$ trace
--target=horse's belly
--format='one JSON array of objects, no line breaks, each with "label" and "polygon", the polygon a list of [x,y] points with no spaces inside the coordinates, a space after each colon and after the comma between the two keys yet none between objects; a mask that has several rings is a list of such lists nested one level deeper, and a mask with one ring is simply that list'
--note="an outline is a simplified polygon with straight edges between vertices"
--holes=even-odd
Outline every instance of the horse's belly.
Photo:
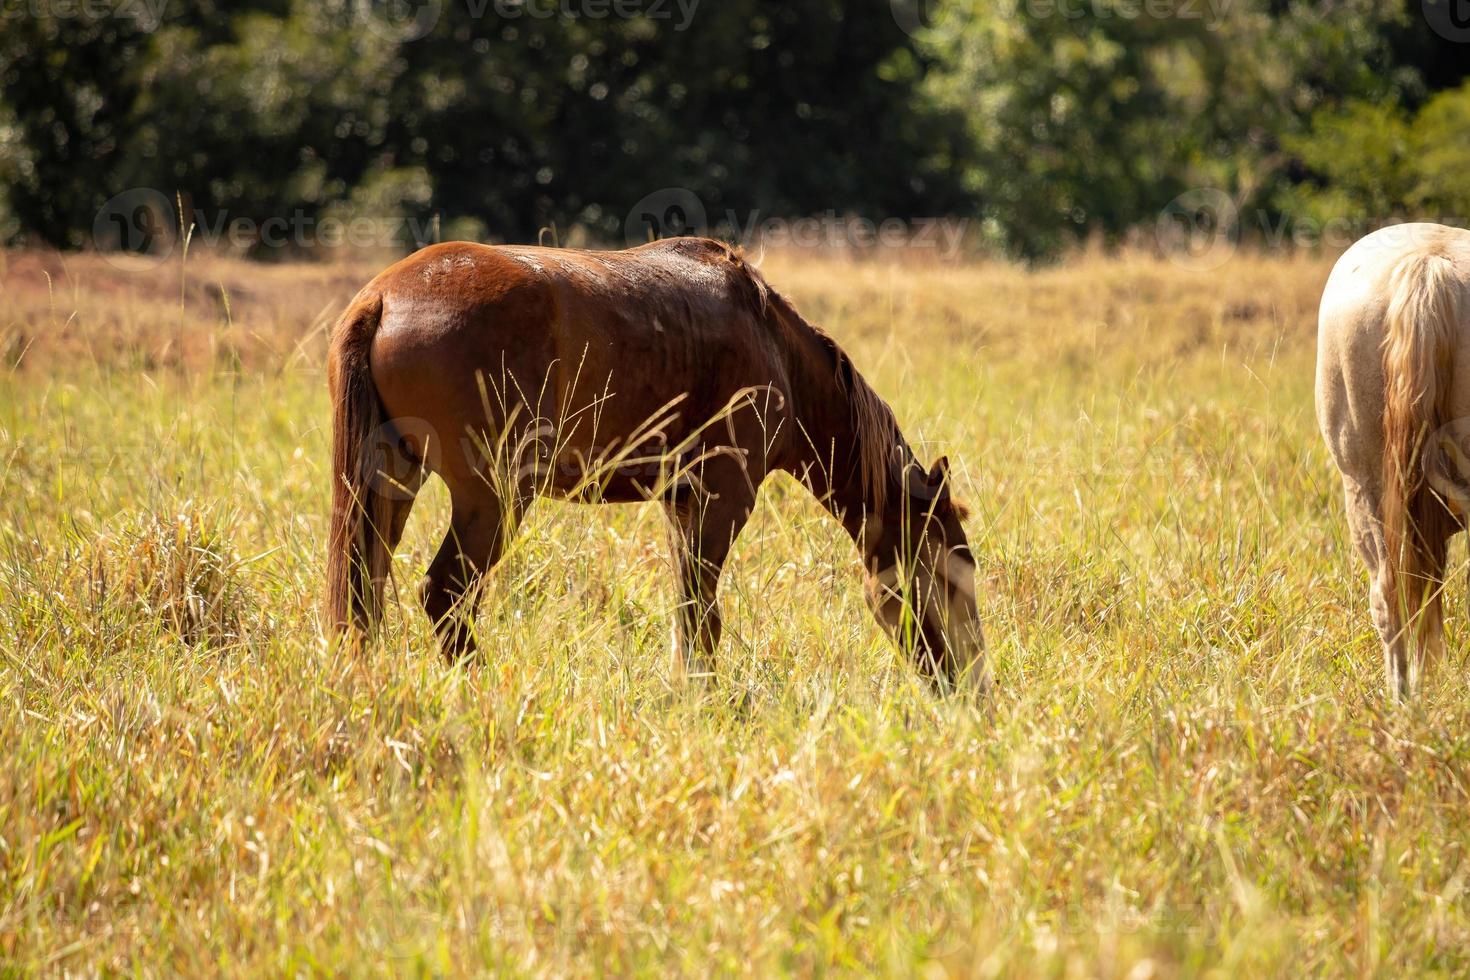
[{"label": "horse's belly", "polygon": [[678,496],[691,480],[689,455],[672,451],[658,443],[628,450],[589,455],[574,451],[564,451],[545,464],[545,468],[536,474],[541,491],[558,499],[592,503],[632,503],[655,499],[667,500]]}]

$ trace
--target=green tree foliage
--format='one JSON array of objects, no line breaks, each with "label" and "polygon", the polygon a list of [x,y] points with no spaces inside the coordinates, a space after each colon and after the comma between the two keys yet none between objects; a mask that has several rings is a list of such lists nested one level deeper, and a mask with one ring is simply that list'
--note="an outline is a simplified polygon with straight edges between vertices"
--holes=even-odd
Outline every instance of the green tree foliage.
[{"label": "green tree foliage", "polygon": [[1240,201],[1270,201],[1277,188],[1290,179],[1284,144],[1316,107],[1354,94],[1381,100],[1414,76],[1393,66],[1382,30],[1403,21],[1404,11],[1367,0],[1318,5],[1258,1],[1141,3],[1132,0],[1009,0],[1000,4],[972,0],[948,4],[926,39],[940,68],[925,81],[937,103],[964,112],[975,146],[966,181],[998,238],[1030,255],[1049,253],[1069,237],[1097,233],[1111,237],[1153,217],[1174,196],[1195,186],[1220,188]]},{"label": "green tree foliage", "polygon": [[1310,172],[1310,179],[1293,188],[1292,194],[1301,209],[1319,221],[1345,219],[1358,223],[1373,218],[1427,217],[1456,224],[1470,223],[1470,91],[1470,84],[1437,94],[1414,113],[1395,103],[1354,102],[1316,114],[1309,131],[1294,141],[1291,146]]},{"label": "green tree foliage", "polygon": [[123,168],[132,154],[130,134],[131,110],[141,88],[147,36],[143,26],[132,20],[8,16],[0,33],[0,83],[5,113],[0,136],[0,180],[5,190],[4,208],[13,227],[59,244],[78,244],[83,229],[90,230],[97,203],[93,188]]},{"label": "green tree foliage", "polygon": [[547,224],[583,224],[601,236],[620,234],[626,209],[649,193],[670,186],[691,188],[712,212],[942,214],[965,207],[946,143],[959,128],[913,100],[914,80],[923,71],[915,44],[886,10],[858,16],[837,0],[730,0],[700,4],[686,20],[674,2],[641,3],[651,17],[542,16],[552,5],[525,8],[483,0],[444,0],[429,34],[403,40],[366,0],[293,0],[166,16],[161,25],[52,16],[22,18],[0,41],[0,96],[14,118],[0,147],[9,208],[27,235],[64,246],[84,243],[98,205],[129,186],[153,187],[211,211],[260,221],[272,215],[319,214],[332,207],[472,218],[492,238],[527,238]]},{"label": "green tree foliage", "polygon": [[1437,215],[1460,224],[1470,224],[1470,83],[1460,88],[1438,94],[1417,113],[1412,133],[1413,159],[1411,167],[1416,179],[1408,204],[1421,214]]},{"label": "green tree foliage", "polygon": [[86,246],[100,205],[126,188],[152,187],[209,218],[413,217],[421,239],[432,215],[455,233],[526,241],[548,224],[616,242],[631,207],[651,192],[676,186],[696,193],[712,219],[752,215],[978,216],[995,247],[1037,258],[1090,235],[1113,240],[1152,220],[1181,191],[1210,186],[1262,211],[1465,214],[1466,120],[1464,47],[1436,36],[1409,0],[891,0],[704,0],[691,9],[673,0],[630,0],[648,16],[609,17],[610,0],[420,0],[438,15],[423,23],[390,19],[407,0],[199,0],[187,6],[143,0],[128,7],[78,4],[8,8],[0,25],[0,235],[8,240]]}]

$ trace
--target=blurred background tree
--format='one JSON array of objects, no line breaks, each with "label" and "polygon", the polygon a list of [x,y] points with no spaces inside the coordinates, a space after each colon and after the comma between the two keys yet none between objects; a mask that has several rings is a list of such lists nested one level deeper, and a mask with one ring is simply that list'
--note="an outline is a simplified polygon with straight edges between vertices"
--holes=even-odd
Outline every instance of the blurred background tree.
[{"label": "blurred background tree", "polygon": [[85,247],[102,204],[127,188],[149,187],[202,213],[263,222],[273,217],[411,218],[412,240],[455,236],[526,241],[552,225],[566,238],[619,243],[628,211],[651,191],[680,186],[696,194],[711,216],[976,216],[993,249],[1043,259],[1082,239],[1119,240],[1189,188],[1214,187],[1268,222],[1286,214],[1370,221],[1405,215],[1470,218],[1465,164],[1470,161],[1470,48],[1439,35],[1423,16],[1420,1],[1145,0],[706,0],[691,9],[672,0],[629,0],[644,16],[615,17],[609,0],[202,0],[186,7],[160,0],[6,7],[0,22],[0,237],[9,243]]}]

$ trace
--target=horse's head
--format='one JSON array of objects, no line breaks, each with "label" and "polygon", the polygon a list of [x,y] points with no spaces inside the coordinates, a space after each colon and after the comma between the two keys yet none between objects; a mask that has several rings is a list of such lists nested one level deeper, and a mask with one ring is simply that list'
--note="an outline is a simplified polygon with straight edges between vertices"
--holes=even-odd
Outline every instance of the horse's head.
[{"label": "horse's head", "polygon": [[920,667],[941,684],[987,692],[991,684],[976,601],[975,562],[961,523],[966,511],[950,496],[947,458],[940,458],[927,474],[916,464],[907,469],[901,494],[887,502],[883,519],[869,523],[867,557],[867,597],[876,617],[904,651],[913,655]]}]

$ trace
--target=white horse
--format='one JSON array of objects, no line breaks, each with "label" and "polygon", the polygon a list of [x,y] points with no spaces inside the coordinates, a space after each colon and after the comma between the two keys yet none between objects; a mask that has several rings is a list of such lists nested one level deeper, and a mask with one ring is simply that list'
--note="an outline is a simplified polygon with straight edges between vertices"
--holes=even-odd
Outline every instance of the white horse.
[{"label": "white horse", "polygon": [[1315,403],[1319,425],[1343,478],[1351,536],[1369,571],[1371,616],[1382,641],[1390,696],[1408,697],[1416,687],[1423,662],[1442,653],[1444,645],[1442,595],[1448,542],[1470,512],[1470,396],[1470,231],[1423,223],[1388,227],[1358,240],[1336,263],[1321,300]]}]

